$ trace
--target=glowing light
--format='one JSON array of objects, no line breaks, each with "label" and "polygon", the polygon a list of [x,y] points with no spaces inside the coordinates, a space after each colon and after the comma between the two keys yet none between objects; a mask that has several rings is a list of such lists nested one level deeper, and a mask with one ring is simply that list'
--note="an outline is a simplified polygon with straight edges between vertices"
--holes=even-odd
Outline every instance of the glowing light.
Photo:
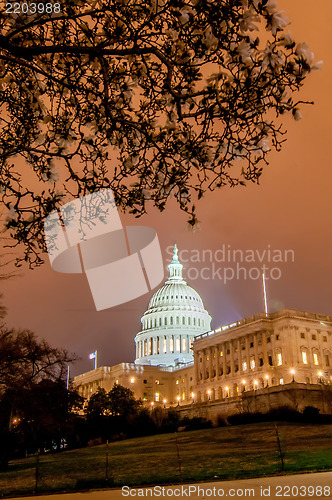
[{"label": "glowing light", "polygon": [[133,379],[132,377],[130,380],[131,383],[134,383],[135,381],[134,377]]},{"label": "glowing light", "polygon": [[269,378],[269,376],[267,375],[265,377],[267,381]]},{"label": "glowing light", "polygon": [[154,402],[151,402],[151,407],[155,406],[154,405]]},{"label": "glowing light", "polygon": [[180,401],[180,396],[178,396],[177,399],[177,401]]},{"label": "glowing light", "polygon": [[292,375],[295,375],[295,370],[293,369],[291,369],[290,372]]},{"label": "glowing light", "polygon": [[209,389],[207,392],[210,396],[211,392]]},{"label": "glowing light", "polygon": [[321,378],[323,375],[324,374],[320,371],[319,370],[318,374]]},{"label": "glowing light", "polygon": [[246,381],[244,380],[242,380],[242,384],[245,385]]},{"label": "glowing light", "polygon": [[163,403],[166,404],[167,400],[165,399],[164,398]]},{"label": "glowing light", "polygon": [[193,399],[195,396],[195,395],[192,391],[191,396]]}]

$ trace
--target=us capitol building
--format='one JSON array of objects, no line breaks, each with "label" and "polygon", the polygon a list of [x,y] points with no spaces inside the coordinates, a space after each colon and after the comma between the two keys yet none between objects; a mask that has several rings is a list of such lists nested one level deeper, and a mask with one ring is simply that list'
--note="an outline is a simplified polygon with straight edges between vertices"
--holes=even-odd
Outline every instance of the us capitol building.
[{"label": "us capitol building", "polygon": [[211,330],[211,317],[208,313],[199,294],[187,284],[182,275],[183,267],[178,258],[178,252],[175,244],[172,262],[169,266],[169,277],[163,286],[155,292],[150,301],[148,308],[141,318],[142,330],[135,336],[136,352],[136,363],[121,363],[111,367],[103,366],[75,377],[73,383],[87,400],[100,387],[108,391],[117,383],[131,389],[136,397],[142,399],[147,406],[174,406],[188,414],[200,414],[211,418],[241,411],[268,411],[272,408],[286,406],[301,410],[308,405],[318,407],[322,413],[332,413],[332,317],[288,309],[270,314],[261,313],[239,321]]}]

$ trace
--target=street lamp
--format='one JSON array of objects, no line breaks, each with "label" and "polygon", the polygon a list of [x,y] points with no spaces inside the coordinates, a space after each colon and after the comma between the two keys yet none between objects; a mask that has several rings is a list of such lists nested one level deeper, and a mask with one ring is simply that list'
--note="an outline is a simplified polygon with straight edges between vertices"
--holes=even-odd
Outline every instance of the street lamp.
[{"label": "street lamp", "polygon": [[164,408],[166,408],[166,399],[163,400]]},{"label": "street lamp", "polygon": [[320,370],[318,373],[319,378],[320,376],[319,383],[322,383],[322,380],[323,374]]},{"label": "street lamp", "polygon": [[194,403],[194,399],[195,395],[193,391],[191,394],[192,399],[192,403]]},{"label": "street lamp", "polygon": [[211,391],[209,390],[207,391],[208,395],[208,399],[210,402],[211,398],[210,395],[211,397]]},{"label": "street lamp", "polygon": [[256,390],[258,385],[258,384],[257,380],[254,380],[254,390]]},{"label": "street lamp", "polygon": [[178,405],[179,407],[180,401],[180,396],[177,397]]},{"label": "street lamp", "polygon": [[296,381],[295,380],[295,370],[293,369],[291,369],[290,372],[292,375],[292,382]]},{"label": "street lamp", "polygon": [[267,374],[265,377],[267,385],[265,386],[268,387],[269,385],[269,377]]}]

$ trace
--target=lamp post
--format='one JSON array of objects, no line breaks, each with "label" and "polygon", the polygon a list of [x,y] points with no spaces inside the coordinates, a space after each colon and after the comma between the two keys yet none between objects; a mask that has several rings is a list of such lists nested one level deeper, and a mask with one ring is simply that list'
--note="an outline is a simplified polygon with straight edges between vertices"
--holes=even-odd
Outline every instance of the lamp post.
[{"label": "lamp post", "polygon": [[266,387],[269,387],[269,376],[267,375],[265,376],[266,382]]},{"label": "lamp post", "polygon": [[211,390],[209,390],[207,391],[208,397],[209,402],[211,399]]},{"label": "lamp post", "polygon": [[192,400],[192,405],[194,403],[194,399],[195,395],[193,391],[191,394]]},{"label": "lamp post", "polygon": [[180,403],[180,396],[177,397],[177,402],[178,402],[177,404],[179,407]]},{"label": "lamp post", "polygon": [[322,383],[322,380],[323,374],[320,370],[318,373],[318,375],[320,378],[319,379],[319,383],[323,384]]},{"label": "lamp post", "polygon": [[166,408],[166,399],[163,400],[164,408]]},{"label": "lamp post", "polygon": [[295,370],[293,369],[291,369],[290,372],[292,375],[292,382],[295,382]]}]

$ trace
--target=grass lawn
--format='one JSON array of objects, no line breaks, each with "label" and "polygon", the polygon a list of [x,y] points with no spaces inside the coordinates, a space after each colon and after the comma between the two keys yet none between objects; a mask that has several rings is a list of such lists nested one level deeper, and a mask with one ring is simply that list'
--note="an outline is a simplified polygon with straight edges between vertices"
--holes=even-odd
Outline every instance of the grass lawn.
[{"label": "grass lawn", "polygon": [[[275,426],[271,423],[254,424],[225,427],[173,434],[167,434],[127,440],[110,444],[108,448],[108,475],[111,480],[106,483],[106,446],[102,445],[88,448],[40,456],[38,486],[37,492],[53,492],[97,487],[131,485],[172,483],[181,481],[188,482],[216,479],[223,480],[273,475],[281,472],[281,464],[276,436]],[[278,423],[278,428],[284,459],[286,473],[326,470],[332,469],[332,425],[322,425]],[[14,495],[33,493],[35,482],[36,458],[32,457],[26,459],[11,461],[8,472],[0,473],[0,495]],[[177,442],[180,459],[180,469],[177,455]]]}]

